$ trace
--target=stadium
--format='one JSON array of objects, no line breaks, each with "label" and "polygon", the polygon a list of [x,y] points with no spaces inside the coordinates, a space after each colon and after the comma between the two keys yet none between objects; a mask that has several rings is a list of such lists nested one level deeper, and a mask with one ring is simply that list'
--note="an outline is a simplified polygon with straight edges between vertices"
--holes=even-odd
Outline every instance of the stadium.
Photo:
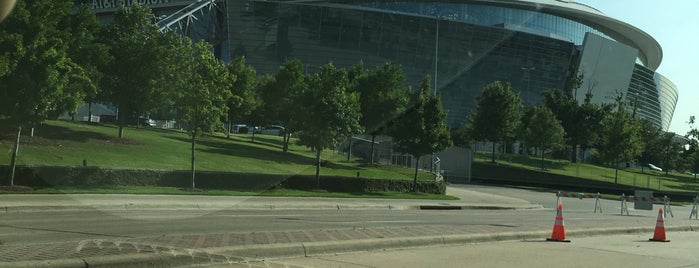
[{"label": "stadium", "polygon": [[[285,58],[296,58],[305,63],[308,73],[331,61],[337,66],[346,67],[362,61],[369,69],[389,61],[402,65],[410,85],[415,85],[426,75],[432,75],[435,91],[442,95],[443,104],[448,113],[449,125],[459,127],[475,109],[475,99],[485,85],[495,81],[509,82],[526,105],[539,105],[542,101],[541,92],[550,89],[565,90],[582,102],[587,91],[593,94],[593,103],[612,102],[617,91],[622,91],[628,100],[638,103],[638,114],[654,123],[663,130],[668,131],[678,97],[678,89],[670,80],[655,71],[662,62],[662,49],[656,40],[641,29],[607,16],[593,7],[567,0],[482,0],[438,1],[416,0],[397,1],[327,0],[202,0],[196,1],[174,0],[95,0],[78,2],[92,4],[93,11],[102,17],[107,17],[120,5],[144,4],[152,7],[162,30],[176,30],[195,39],[204,39],[214,44],[216,55],[225,61],[242,55],[261,74],[276,72]],[[584,76],[582,84],[577,90],[571,87],[571,78],[579,74]]]}]

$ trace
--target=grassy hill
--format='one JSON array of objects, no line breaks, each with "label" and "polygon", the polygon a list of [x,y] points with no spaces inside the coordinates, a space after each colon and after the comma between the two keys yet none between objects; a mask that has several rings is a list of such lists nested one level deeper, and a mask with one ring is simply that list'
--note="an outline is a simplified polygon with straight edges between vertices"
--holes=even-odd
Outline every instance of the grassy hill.
[{"label": "grassy hill", "polygon": [[[23,131],[18,160],[18,165],[80,166],[86,159],[88,165],[115,168],[131,168],[185,170],[190,168],[190,148],[189,137],[184,131],[147,128],[126,128],[124,139],[117,138],[118,127],[107,124],[88,124],[83,122],[49,121],[35,128],[33,137],[29,137],[29,131]],[[211,171],[242,172],[274,174],[315,174],[315,154],[307,148],[291,144],[288,153],[281,152],[281,137],[265,135],[256,135],[254,144],[250,140],[250,134],[236,134],[227,139],[221,132],[200,138],[197,143],[197,169]],[[346,155],[338,154],[329,149],[322,153],[322,160],[327,161],[320,173],[324,175],[355,176],[359,173],[361,177],[373,178],[412,179],[413,169],[389,166],[367,167],[356,159],[346,160]],[[9,165],[14,137],[7,128],[0,128],[0,163]],[[423,180],[433,180],[433,176],[426,172],[419,172],[419,178]]]},{"label": "grassy hill", "polygon": [[[687,174],[668,172],[667,174],[664,172],[653,171],[647,168],[643,169],[636,167],[628,167],[626,168],[620,168],[618,172],[617,183],[642,188],[647,188],[659,191],[699,192],[699,180],[695,180],[694,176]],[[615,180],[615,169],[584,163],[571,163],[570,161],[558,159],[545,159],[546,172],[549,173],[613,183]],[[497,154],[497,162],[502,165],[506,165],[531,170],[541,170],[541,158],[516,155],[502,154]],[[485,162],[490,162],[491,156],[490,152],[480,151],[474,154],[474,161]]]}]

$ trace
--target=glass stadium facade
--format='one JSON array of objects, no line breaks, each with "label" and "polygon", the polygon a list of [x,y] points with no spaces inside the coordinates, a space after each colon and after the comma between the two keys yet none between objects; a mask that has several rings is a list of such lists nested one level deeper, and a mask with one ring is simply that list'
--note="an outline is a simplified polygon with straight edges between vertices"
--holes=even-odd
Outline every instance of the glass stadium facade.
[{"label": "glass stadium facade", "polygon": [[[362,61],[369,69],[389,61],[402,65],[409,83],[415,87],[426,74],[432,76],[435,89],[441,94],[451,127],[459,127],[475,108],[475,98],[486,84],[497,80],[510,83],[526,105],[541,105],[541,92],[550,89],[565,90],[578,97],[591,90],[597,102],[610,102],[619,90],[630,100],[636,101],[641,115],[667,131],[678,97],[678,90],[672,82],[655,72],[662,59],[662,49],[652,37],[633,26],[606,16],[594,8],[568,0],[483,0],[437,1],[415,0],[396,1],[330,0],[277,1],[257,0],[220,0],[215,2],[226,24],[199,37],[210,39],[213,31],[220,48],[219,56],[225,60],[243,55],[261,73],[275,73],[286,58],[297,58],[304,63],[309,73],[315,71],[317,67],[332,61],[336,66],[347,67]],[[132,0],[151,2],[156,13],[199,1],[172,0]],[[584,74],[583,86],[575,92],[569,86],[569,79],[576,74]],[[120,0],[93,0],[93,7],[98,8],[94,3]],[[200,29],[213,29],[201,22]]]}]

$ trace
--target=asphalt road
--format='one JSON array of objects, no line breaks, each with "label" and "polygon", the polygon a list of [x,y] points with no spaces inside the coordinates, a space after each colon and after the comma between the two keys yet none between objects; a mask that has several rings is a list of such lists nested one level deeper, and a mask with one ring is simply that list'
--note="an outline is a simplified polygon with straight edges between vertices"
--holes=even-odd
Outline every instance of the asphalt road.
[{"label": "asphalt road", "polygon": [[[449,191],[469,190],[459,194],[479,193],[465,199],[473,203],[495,202],[499,200],[506,203],[540,203],[545,208],[513,210],[438,210],[390,209],[382,204],[376,207],[349,209],[278,209],[273,206],[266,208],[220,208],[210,209],[184,208],[180,206],[117,207],[85,206],[68,209],[26,210],[10,210],[0,213],[0,240],[7,244],[42,243],[90,239],[133,238],[191,234],[236,232],[247,233],[252,232],[302,230],[431,226],[435,228],[485,232],[491,230],[501,232],[513,232],[551,229],[554,219],[555,196],[551,193],[544,193],[526,190],[476,186],[451,187]],[[645,226],[651,227],[655,225],[656,211],[631,211],[632,216],[619,216],[619,201],[602,200],[604,213],[594,213],[595,199],[564,198],[563,202],[566,228],[570,230],[589,228],[617,228]],[[674,207],[676,218],[667,219],[667,226],[692,224],[687,218],[690,208]],[[252,197],[246,201],[258,205]],[[399,207],[401,201],[390,201]],[[66,197],[56,196],[57,200]],[[404,201],[412,204],[417,201]],[[263,198],[264,203],[270,201]],[[388,202],[383,200],[375,202]]]}]

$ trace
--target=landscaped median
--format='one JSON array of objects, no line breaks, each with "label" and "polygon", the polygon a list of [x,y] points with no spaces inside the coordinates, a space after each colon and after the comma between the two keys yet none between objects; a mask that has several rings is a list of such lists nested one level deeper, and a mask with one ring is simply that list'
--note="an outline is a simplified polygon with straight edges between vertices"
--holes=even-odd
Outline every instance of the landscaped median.
[{"label": "landscaped median", "polygon": [[[191,186],[191,171],[178,170],[119,169],[96,167],[25,166],[19,166],[16,172],[15,184],[35,188],[103,188],[136,186],[149,187],[163,187],[186,188]],[[300,190],[321,190],[329,192],[350,193],[383,193],[387,192],[406,193],[412,190],[412,181],[404,179],[379,179],[355,177],[331,176],[320,176],[320,189],[317,189],[315,176],[309,175],[292,175],[228,172],[198,171],[196,176],[197,180],[197,188],[205,190],[227,190],[257,192],[279,189]],[[427,194],[444,195],[446,191],[446,185],[444,181],[432,181],[418,180],[418,192]],[[0,180],[7,182],[8,166],[0,166]]]}]

